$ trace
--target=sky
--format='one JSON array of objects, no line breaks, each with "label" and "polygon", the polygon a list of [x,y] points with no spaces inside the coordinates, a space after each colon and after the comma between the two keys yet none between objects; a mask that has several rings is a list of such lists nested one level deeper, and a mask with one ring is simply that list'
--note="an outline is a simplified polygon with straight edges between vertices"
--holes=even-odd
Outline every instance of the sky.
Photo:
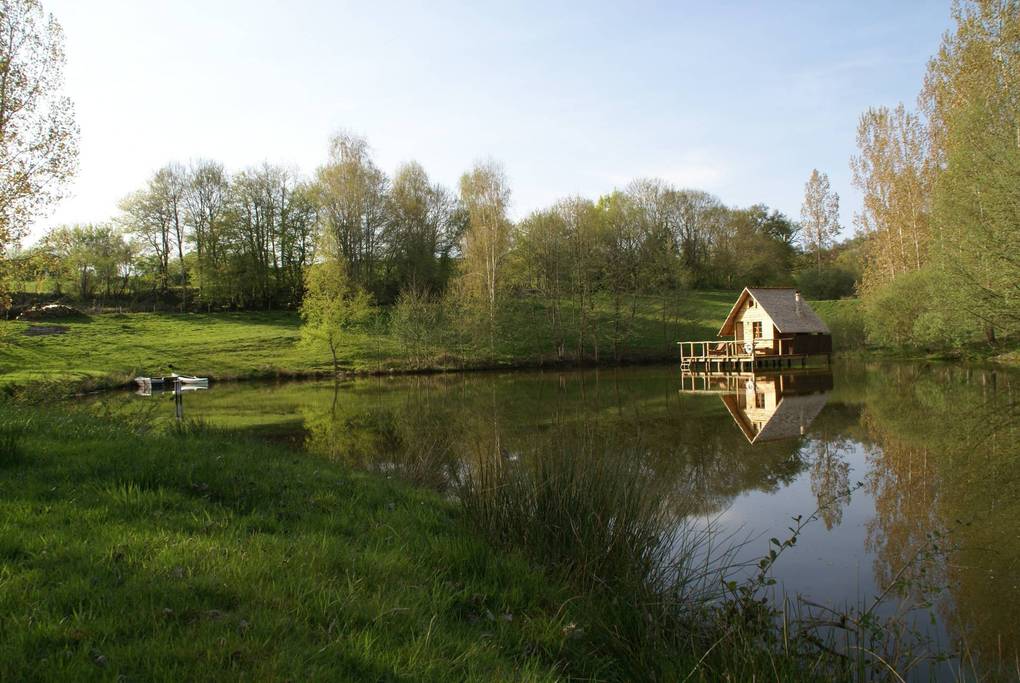
[{"label": "sky", "polygon": [[75,103],[80,130],[80,170],[67,198],[32,229],[35,237],[54,224],[105,221],[116,215],[118,202],[167,162],[214,158],[234,171],[265,162],[284,164],[308,176],[325,160],[330,135],[341,129],[367,137],[378,165],[390,174],[405,161],[418,160],[435,179],[451,187],[475,161],[491,158],[503,162],[512,187],[515,218],[574,194],[595,198],[640,177],[658,177],[676,185],[711,191],[732,207],[763,203],[798,218],[805,183],[813,167],[827,173],[840,197],[846,236],[861,200],[850,184],[849,157],[854,152],[857,119],[868,106],[914,104],[927,63],[949,25],[949,0],[858,2],[505,2],[269,0],[42,0],[65,29],[67,51],[66,90]]}]

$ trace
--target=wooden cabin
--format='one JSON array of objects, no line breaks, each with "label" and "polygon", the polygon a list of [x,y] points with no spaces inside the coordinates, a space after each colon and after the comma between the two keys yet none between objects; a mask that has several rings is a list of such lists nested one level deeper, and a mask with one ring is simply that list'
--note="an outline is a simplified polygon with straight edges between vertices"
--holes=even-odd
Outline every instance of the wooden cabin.
[{"label": "wooden cabin", "polygon": [[832,351],[831,332],[795,288],[745,288],[738,297],[718,333],[720,341],[680,342],[682,370],[690,370],[694,364],[705,370],[755,369],[761,367],[790,367],[796,361],[803,365],[808,357],[819,355],[829,356]]}]

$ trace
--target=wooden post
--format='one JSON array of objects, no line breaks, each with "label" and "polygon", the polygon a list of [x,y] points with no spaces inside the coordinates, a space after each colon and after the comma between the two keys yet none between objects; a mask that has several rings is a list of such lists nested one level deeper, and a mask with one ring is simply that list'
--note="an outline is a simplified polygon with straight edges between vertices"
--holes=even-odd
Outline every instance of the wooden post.
[{"label": "wooden post", "polygon": [[176,417],[178,421],[183,421],[183,406],[182,383],[181,379],[178,377],[174,377],[174,395]]}]

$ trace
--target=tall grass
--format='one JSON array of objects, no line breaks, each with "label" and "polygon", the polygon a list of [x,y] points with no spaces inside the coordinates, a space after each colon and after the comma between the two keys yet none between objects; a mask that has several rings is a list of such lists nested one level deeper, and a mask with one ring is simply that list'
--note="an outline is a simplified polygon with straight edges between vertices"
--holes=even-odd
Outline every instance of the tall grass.
[{"label": "tall grass", "polygon": [[571,439],[537,457],[500,452],[478,453],[463,473],[457,491],[470,524],[501,549],[521,551],[554,575],[565,578],[580,594],[600,606],[593,624],[610,648],[643,678],[674,675],[708,647],[716,634],[710,615],[725,598],[728,581],[740,568],[733,559],[740,544],[721,542],[714,524],[692,524],[684,505],[665,496],[652,472],[642,466],[639,448],[604,448],[599,436],[592,434],[580,439]]},{"label": "tall grass", "polygon": [[795,545],[805,527],[818,521],[824,508],[794,519],[787,539],[771,538],[768,554],[748,564],[735,560],[746,539],[722,535],[716,524],[692,522],[683,501],[672,500],[642,463],[640,444],[621,446],[593,433],[539,454],[513,454],[497,448],[478,449],[462,476],[457,490],[469,523],[499,548],[523,553],[553,575],[565,578],[583,598],[595,605],[591,627],[631,674],[643,679],[676,680],[893,680],[948,658],[914,626],[907,611],[881,618],[876,608],[893,594],[905,594],[914,572],[905,567],[882,593],[868,602],[839,609],[775,594],[772,571],[784,552]]},{"label": "tall grass", "polygon": [[21,462],[23,458],[23,451],[21,441],[21,428],[10,420],[4,420],[0,422],[0,468],[17,464]]},{"label": "tall grass", "polygon": [[[54,406],[31,406],[0,400],[0,443],[5,447],[0,477],[0,680],[505,680],[556,681],[564,654],[583,648],[561,633],[562,622],[583,621],[570,606],[558,609],[569,596],[518,557],[496,556],[457,522],[457,509],[434,494],[318,459],[192,423],[164,430],[139,431],[135,425]],[[605,658],[573,656],[573,672],[591,679]],[[10,444],[22,461],[9,462]]]}]

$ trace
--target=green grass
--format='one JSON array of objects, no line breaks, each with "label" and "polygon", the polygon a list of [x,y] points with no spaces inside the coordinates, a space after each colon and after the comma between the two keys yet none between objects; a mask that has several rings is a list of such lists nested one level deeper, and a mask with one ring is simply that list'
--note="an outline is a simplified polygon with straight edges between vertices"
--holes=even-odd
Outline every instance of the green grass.
[{"label": "green grass", "polygon": [[[24,331],[30,324],[19,322],[0,323],[0,388],[60,381],[65,389],[84,390],[122,385],[136,376],[166,373],[171,363],[179,372],[198,374],[220,380],[266,377],[323,375],[332,371],[328,350],[300,345],[300,318],[295,312],[247,313],[182,314],[154,313],[98,314],[83,322],[57,322],[67,328],[67,333],[42,336],[25,336]],[[664,326],[661,317],[661,298],[647,296],[639,299],[632,337],[625,349],[624,361],[672,360],[676,353],[675,340],[713,337],[733,300],[732,292],[691,292],[669,300],[669,316]],[[513,319],[505,321],[496,354],[484,357],[476,351],[454,354],[448,349],[435,349],[433,369],[537,365],[556,360],[539,322],[547,319],[541,306],[536,303],[517,310]],[[387,332],[385,309],[369,329],[352,337],[341,353],[345,369],[357,372],[380,372],[422,369],[407,362],[399,341]],[[607,332],[608,303],[602,302],[597,315],[602,318],[601,335]],[[601,340],[602,362],[610,360],[609,343]],[[568,351],[575,346],[574,337],[568,334]]]},{"label": "green grass", "polygon": [[612,675],[612,667],[590,638],[580,638],[566,625],[585,622],[561,588],[514,553],[496,553],[466,530],[455,507],[433,495],[386,479],[359,474],[331,462],[199,427],[164,434],[142,433],[130,425],[49,410],[44,414],[6,403],[0,433],[0,680],[349,680],[555,680],[565,669],[584,676]]},{"label": "green grass", "polygon": [[[181,372],[196,372],[222,379],[325,372],[328,367],[327,359],[298,345],[300,320],[295,313],[229,313],[207,314],[131,313],[94,315],[89,321],[60,323],[69,329],[65,334],[29,337],[22,334],[28,323],[7,323],[11,328],[0,348],[0,384],[22,385],[43,381],[59,381],[98,387],[122,384],[139,374],[161,374],[172,364]],[[387,349],[367,344],[350,350],[365,362],[381,361]]]},{"label": "green grass", "polygon": [[[358,398],[345,390],[337,414],[321,426],[331,448],[295,451],[244,436],[260,409],[271,422],[282,405],[259,395],[240,401],[229,432],[199,424],[155,430],[149,414],[92,410],[77,415],[59,406],[0,402],[0,680],[205,680],[260,679],[301,680],[874,680],[884,676],[874,662],[836,661],[796,634],[798,621],[784,614],[787,630],[774,628],[781,616],[743,599],[706,603],[700,585],[719,593],[722,574],[683,563],[698,557],[701,540],[679,548],[669,542],[667,573],[662,573],[663,527],[672,528],[687,509],[663,510],[668,479],[647,468],[647,462],[608,437],[621,431],[615,423],[587,433],[590,449],[577,452],[551,442],[541,446],[539,459],[494,457],[491,439],[478,439],[479,452],[459,447],[457,456],[483,464],[459,491],[462,506],[382,476],[356,473],[349,464],[351,427],[342,410]],[[535,424],[541,412],[522,396],[508,399],[507,423]],[[305,405],[300,385],[289,385],[279,400]],[[422,423],[411,419],[408,433],[424,443]],[[306,413],[307,434],[313,443],[319,420]],[[460,401],[479,404],[485,395],[457,391]],[[392,381],[381,377],[364,383],[371,394]],[[464,425],[442,415],[438,422],[459,433]],[[687,590],[667,589],[666,577],[679,578]],[[631,445],[643,451],[655,443],[649,438]],[[455,400],[440,394],[435,407]]]},{"label": "green grass", "polygon": [[[6,402],[0,409],[0,680],[527,680],[750,680],[818,680],[817,661],[762,640],[761,628],[719,621],[696,600],[678,616],[642,584],[651,558],[624,553],[654,546],[649,538],[622,538],[615,529],[619,502],[637,506],[627,530],[646,532],[641,511],[653,494],[600,476],[614,468],[585,473],[589,485],[610,494],[574,515],[554,496],[559,487],[535,482],[564,515],[550,517],[548,529],[530,541],[488,542],[473,511],[388,478],[359,473],[333,461],[194,424],[155,433],[144,420],[134,422]],[[536,551],[558,533],[575,546],[562,557]],[[610,539],[606,553],[576,553],[575,549]],[[576,538],[554,524],[570,520],[587,535]]]}]

